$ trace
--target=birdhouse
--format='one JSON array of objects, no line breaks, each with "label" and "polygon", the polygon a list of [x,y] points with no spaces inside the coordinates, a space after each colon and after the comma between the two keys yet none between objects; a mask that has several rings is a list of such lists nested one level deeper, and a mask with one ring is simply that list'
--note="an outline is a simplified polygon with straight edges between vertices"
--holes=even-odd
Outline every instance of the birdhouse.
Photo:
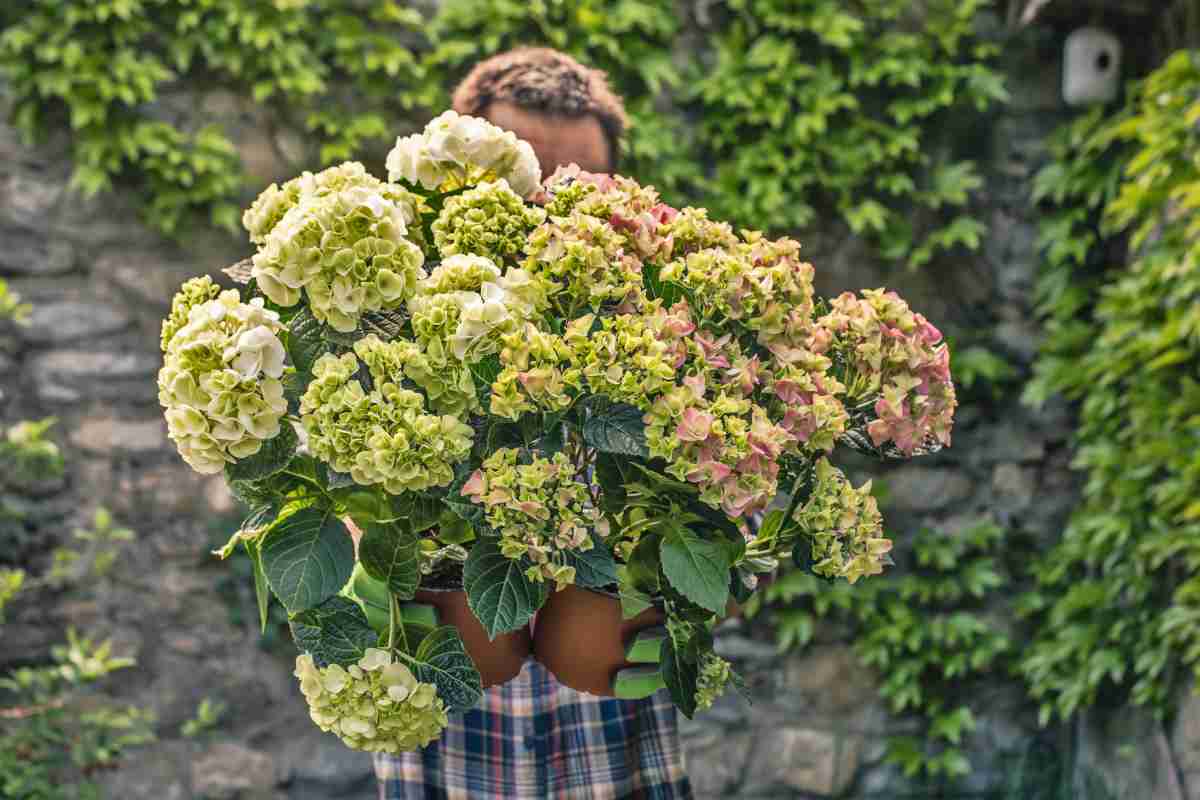
[{"label": "birdhouse", "polygon": [[1110,102],[1116,98],[1120,87],[1121,43],[1113,33],[1099,27],[1087,26],[1073,31],[1066,37],[1063,64],[1062,87],[1063,100],[1069,105],[1076,106]]}]

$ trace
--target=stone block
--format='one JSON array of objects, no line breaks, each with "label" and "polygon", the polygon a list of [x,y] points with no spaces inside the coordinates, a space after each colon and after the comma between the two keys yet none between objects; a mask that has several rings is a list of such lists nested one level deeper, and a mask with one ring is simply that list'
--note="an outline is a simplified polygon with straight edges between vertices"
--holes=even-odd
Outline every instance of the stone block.
[{"label": "stone block", "polygon": [[35,303],[27,326],[21,329],[20,334],[28,343],[38,346],[56,345],[83,340],[94,340],[127,328],[132,322],[130,315],[123,310],[99,301],[59,301],[61,302]]},{"label": "stone block", "polygon": [[163,450],[167,445],[165,422],[161,419],[123,420],[109,416],[86,419],[70,434],[70,441],[75,446],[92,453],[109,454],[121,452],[146,453]]},{"label": "stone block", "polygon": [[208,800],[247,800],[273,797],[275,770],[274,762],[270,755],[230,742],[222,742],[213,745],[192,763],[192,786],[196,797]]},{"label": "stone block", "polygon": [[22,227],[0,226],[0,239],[4,245],[0,250],[0,272],[24,276],[45,276],[58,275],[70,272],[76,265],[76,253],[74,247],[63,238],[51,236]]},{"label": "stone block", "polygon": [[74,403],[84,400],[93,402],[99,400],[151,403],[156,401],[157,393],[155,377],[161,362],[156,352],[121,352],[68,349],[48,351],[35,356],[30,365],[35,388],[40,398],[51,402]]},{"label": "stone block", "polygon": [[971,480],[962,469],[931,467],[909,464],[886,473],[883,479],[888,489],[887,507],[892,510],[904,512],[928,512],[950,507],[963,502],[971,496],[974,487]]},{"label": "stone block", "polygon": [[742,789],[745,796],[781,788],[823,796],[839,797],[852,783],[860,761],[862,741],[856,737],[845,738],[831,732],[790,726],[763,730],[755,744],[745,784]]}]

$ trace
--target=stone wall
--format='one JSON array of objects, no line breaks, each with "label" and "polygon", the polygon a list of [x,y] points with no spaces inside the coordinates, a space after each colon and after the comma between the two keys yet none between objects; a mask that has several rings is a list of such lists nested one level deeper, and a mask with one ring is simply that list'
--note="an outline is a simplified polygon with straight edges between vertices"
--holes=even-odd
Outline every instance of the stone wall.
[{"label": "stone wall", "polygon": [[[64,489],[48,501],[82,517],[104,504],[141,535],[122,560],[112,587],[100,598],[43,597],[17,604],[0,653],[0,666],[44,654],[70,624],[112,637],[139,665],[118,676],[111,688],[117,696],[152,708],[158,715],[160,741],[103,778],[113,798],[366,798],[373,792],[370,762],[312,727],[290,673],[291,657],[259,647],[255,625],[234,625],[215,586],[224,568],[207,554],[235,509],[219,479],[201,479],[180,461],[165,437],[152,381],[159,362],[157,326],[178,283],[203,271],[213,272],[245,255],[245,246],[217,233],[189,234],[184,242],[166,242],[146,229],[121,193],[86,201],[68,189],[70,166],[60,139],[29,150],[8,126],[0,125],[0,273],[34,305],[33,318],[15,345],[0,349],[2,420],[55,415],[71,473]],[[804,653],[778,655],[769,632],[752,622],[735,622],[723,629],[719,648],[747,674],[755,704],[731,696],[683,728],[690,770],[699,797],[906,797],[912,787],[882,760],[885,737],[912,729],[912,721],[890,716],[875,691],[881,677],[860,665],[849,643],[823,632]],[[948,270],[891,274],[874,264],[847,232],[830,229],[804,243],[827,292],[888,284],[932,319],[975,333],[1024,370],[1034,356],[1039,333],[1029,304],[1038,259],[1034,247],[1036,216],[1027,199],[1047,133],[1064,117],[1057,91],[1059,38],[1049,29],[1031,29],[1005,46],[1013,103],[994,119],[989,140],[979,142],[988,189],[981,199],[989,229],[983,251]],[[926,524],[953,531],[984,515],[1046,543],[1054,538],[1074,500],[1075,478],[1068,468],[1070,411],[1060,403],[1032,412],[1013,393],[998,402],[962,407],[953,448],[931,458],[877,472],[891,492],[887,518],[901,548],[905,533]],[[972,738],[973,784],[981,792],[1001,786],[1014,756],[1039,745],[1076,751],[1121,798],[1200,798],[1200,703],[1188,704],[1169,731],[1135,714],[1084,717],[1072,730],[1040,731],[1018,685],[1002,680],[986,693],[978,734]],[[175,97],[164,106],[180,114],[192,108],[230,123],[250,170],[265,181],[295,171],[286,155],[302,159],[295,138],[267,133],[251,106],[225,92]],[[180,737],[179,728],[205,696],[224,701],[232,711],[215,736],[195,741]],[[248,585],[240,602],[253,607]]]}]

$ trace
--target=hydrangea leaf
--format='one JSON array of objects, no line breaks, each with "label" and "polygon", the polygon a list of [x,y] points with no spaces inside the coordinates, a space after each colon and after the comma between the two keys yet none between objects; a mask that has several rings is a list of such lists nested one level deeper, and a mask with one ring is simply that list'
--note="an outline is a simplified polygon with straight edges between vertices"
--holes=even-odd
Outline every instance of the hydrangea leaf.
[{"label": "hydrangea leaf", "polygon": [[603,539],[593,532],[592,536],[593,546],[588,551],[568,550],[564,552],[567,565],[576,569],[574,584],[586,588],[602,588],[614,585],[619,583],[617,565],[610,549],[605,546]]},{"label": "hydrangea leaf", "polygon": [[461,518],[473,524],[482,523],[484,513],[482,506],[473,503],[461,494],[462,487],[469,479],[472,473],[470,469],[462,468],[459,475],[449,486],[442,503]]},{"label": "hydrangea leaf", "polygon": [[671,586],[690,601],[714,613],[723,614],[729,597],[729,573],[730,565],[726,548],[717,542],[705,540],[683,525],[673,524],[661,542],[660,551],[662,569]]},{"label": "hydrangea leaf", "polygon": [[649,454],[646,439],[643,412],[630,404],[616,404],[596,412],[585,421],[582,430],[585,442],[602,452],[647,458]]},{"label": "hydrangea leaf", "polygon": [[482,696],[481,678],[466,650],[458,630],[451,626],[441,626],[422,638],[414,653],[402,657],[408,661],[417,680],[434,684],[438,694],[452,712],[465,712],[474,707]]},{"label": "hydrangea leaf", "polygon": [[527,561],[506,558],[494,539],[484,538],[479,540],[472,549],[464,565],[463,582],[471,610],[480,621],[492,640],[499,634],[515,630],[526,624],[546,600],[546,584],[530,581],[526,573]]},{"label": "hydrangea leaf", "polygon": [[260,620],[260,632],[265,634],[267,628],[270,599],[270,588],[262,564],[260,542],[245,540],[244,546],[252,564],[256,598],[256,603]]},{"label": "hydrangea leaf", "polygon": [[274,438],[264,441],[259,451],[253,455],[246,457],[226,466],[225,472],[227,481],[249,481],[258,480],[272,476],[288,466],[296,452],[299,441],[297,433],[290,423],[283,421],[280,425],[280,432]]},{"label": "hydrangea leaf", "polygon": [[414,533],[420,533],[436,525],[443,510],[442,502],[437,498],[425,494],[414,492],[408,492],[393,498],[392,503],[392,510],[398,519],[403,519]]},{"label": "hydrangea leaf", "polygon": [[326,341],[350,348],[360,339],[372,334],[377,336],[384,341],[391,341],[402,335],[408,322],[408,316],[402,308],[365,312],[361,317],[357,328],[349,332],[339,332],[327,327],[322,331]]},{"label": "hydrangea leaf", "polygon": [[355,561],[353,544],[350,535],[341,522],[327,509],[308,507],[295,512],[277,523],[260,544],[263,569],[272,590],[292,615],[315,607],[339,592],[351,575]]},{"label": "hydrangea leaf", "polygon": [[366,648],[375,646],[378,637],[360,606],[348,598],[335,596],[293,619],[290,625],[293,637],[298,647],[311,655],[318,666],[324,667],[334,663],[345,666],[360,660]]},{"label": "hydrangea leaf", "polygon": [[662,641],[660,660],[660,671],[673,702],[686,717],[692,718],[696,711],[696,697],[699,674],[699,661],[694,637],[682,645],[677,644],[670,636]]},{"label": "hydrangea leaf", "polygon": [[403,600],[412,599],[420,581],[420,539],[405,522],[374,522],[367,527],[359,544],[359,561],[370,576],[386,584],[391,591]]},{"label": "hydrangea leaf", "polygon": [[308,307],[304,305],[288,322],[287,351],[292,363],[300,374],[307,377],[311,375],[312,366],[319,357],[329,350],[323,334],[324,325],[314,317]]}]

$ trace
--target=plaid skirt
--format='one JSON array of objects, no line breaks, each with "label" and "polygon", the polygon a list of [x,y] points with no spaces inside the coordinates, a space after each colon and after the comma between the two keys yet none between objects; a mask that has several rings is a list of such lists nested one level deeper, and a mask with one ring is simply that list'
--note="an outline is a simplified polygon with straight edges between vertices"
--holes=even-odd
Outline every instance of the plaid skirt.
[{"label": "plaid skirt", "polygon": [[678,737],[676,710],[664,690],[645,700],[632,701],[593,697],[562,686],[547,669],[531,659],[513,681],[487,690],[478,707],[464,714],[452,714],[443,736],[424,750],[395,756],[378,754],[375,761],[380,800],[456,800],[470,798],[563,798],[567,800],[685,800],[693,796],[683,768],[683,756]]}]

